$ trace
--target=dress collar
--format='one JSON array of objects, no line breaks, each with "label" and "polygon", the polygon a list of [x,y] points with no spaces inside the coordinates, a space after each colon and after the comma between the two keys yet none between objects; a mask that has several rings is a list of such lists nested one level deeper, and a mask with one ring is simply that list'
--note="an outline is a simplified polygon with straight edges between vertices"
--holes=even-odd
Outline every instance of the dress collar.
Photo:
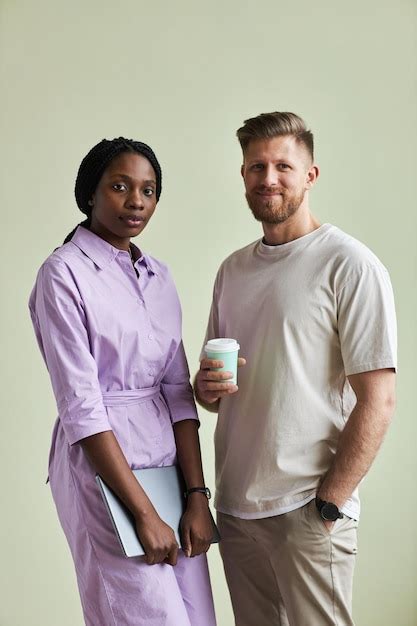
[{"label": "dress collar", "polygon": [[[102,269],[111,264],[120,253],[125,254],[126,252],[116,248],[94,233],[82,226],[78,226],[70,242],[75,245],[87,256],[93,261],[95,265]],[[144,264],[150,274],[157,274],[153,264],[149,258],[139,250],[135,244],[130,244],[135,248],[137,259],[136,263]]]}]

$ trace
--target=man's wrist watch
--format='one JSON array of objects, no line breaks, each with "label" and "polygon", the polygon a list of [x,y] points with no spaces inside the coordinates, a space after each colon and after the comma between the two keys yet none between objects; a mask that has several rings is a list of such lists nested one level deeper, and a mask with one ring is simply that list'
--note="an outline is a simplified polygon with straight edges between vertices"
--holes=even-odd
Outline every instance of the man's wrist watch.
[{"label": "man's wrist watch", "polygon": [[190,494],[196,492],[204,494],[207,497],[208,501],[211,497],[211,493],[209,488],[207,487],[193,487],[189,489],[187,489],[184,493],[184,498],[187,499]]},{"label": "man's wrist watch", "polygon": [[343,513],[339,509],[336,504],[322,500],[317,496],[316,496],[315,500],[316,506],[321,517],[325,521],[335,521],[343,518]]}]

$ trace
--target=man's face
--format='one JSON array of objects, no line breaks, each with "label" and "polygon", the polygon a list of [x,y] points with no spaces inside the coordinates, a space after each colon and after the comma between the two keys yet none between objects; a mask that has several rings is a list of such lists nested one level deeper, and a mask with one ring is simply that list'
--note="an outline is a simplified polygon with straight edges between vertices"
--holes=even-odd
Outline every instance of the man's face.
[{"label": "man's face", "polygon": [[250,142],[244,153],[244,161],[241,171],[245,185],[247,202],[255,218],[259,221],[270,224],[278,224],[285,221],[298,210],[304,199],[305,191],[311,187],[316,177],[316,172],[308,152],[304,145],[296,141],[294,137],[288,135],[267,139],[261,139]]}]

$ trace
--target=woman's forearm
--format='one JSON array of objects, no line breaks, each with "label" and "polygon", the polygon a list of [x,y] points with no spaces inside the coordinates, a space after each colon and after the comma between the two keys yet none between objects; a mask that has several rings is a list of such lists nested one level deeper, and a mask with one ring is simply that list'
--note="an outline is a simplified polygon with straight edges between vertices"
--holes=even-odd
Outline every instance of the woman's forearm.
[{"label": "woman's forearm", "polygon": [[114,434],[113,431],[105,431],[86,438],[80,441],[80,445],[82,446],[95,470],[126,506],[131,512],[136,519],[143,519],[150,514],[155,514],[155,510],[147,496],[133,474]]},{"label": "woman's forearm", "polygon": [[178,462],[184,478],[187,489],[194,487],[200,487],[204,486],[204,480],[201,457],[201,453],[198,432],[198,421],[189,419],[177,422],[173,426],[176,444]]}]

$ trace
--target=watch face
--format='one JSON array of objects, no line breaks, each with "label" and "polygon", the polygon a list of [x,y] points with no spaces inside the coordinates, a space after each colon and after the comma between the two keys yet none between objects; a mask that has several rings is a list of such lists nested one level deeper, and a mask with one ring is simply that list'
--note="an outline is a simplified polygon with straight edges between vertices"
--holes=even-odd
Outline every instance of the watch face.
[{"label": "watch face", "polygon": [[321,509],[320,513],[322,518],[327,521],[334,521],[338,519],[339,517],[339,512],[338,508],[335,504],[331,503],[325,503]]}]

